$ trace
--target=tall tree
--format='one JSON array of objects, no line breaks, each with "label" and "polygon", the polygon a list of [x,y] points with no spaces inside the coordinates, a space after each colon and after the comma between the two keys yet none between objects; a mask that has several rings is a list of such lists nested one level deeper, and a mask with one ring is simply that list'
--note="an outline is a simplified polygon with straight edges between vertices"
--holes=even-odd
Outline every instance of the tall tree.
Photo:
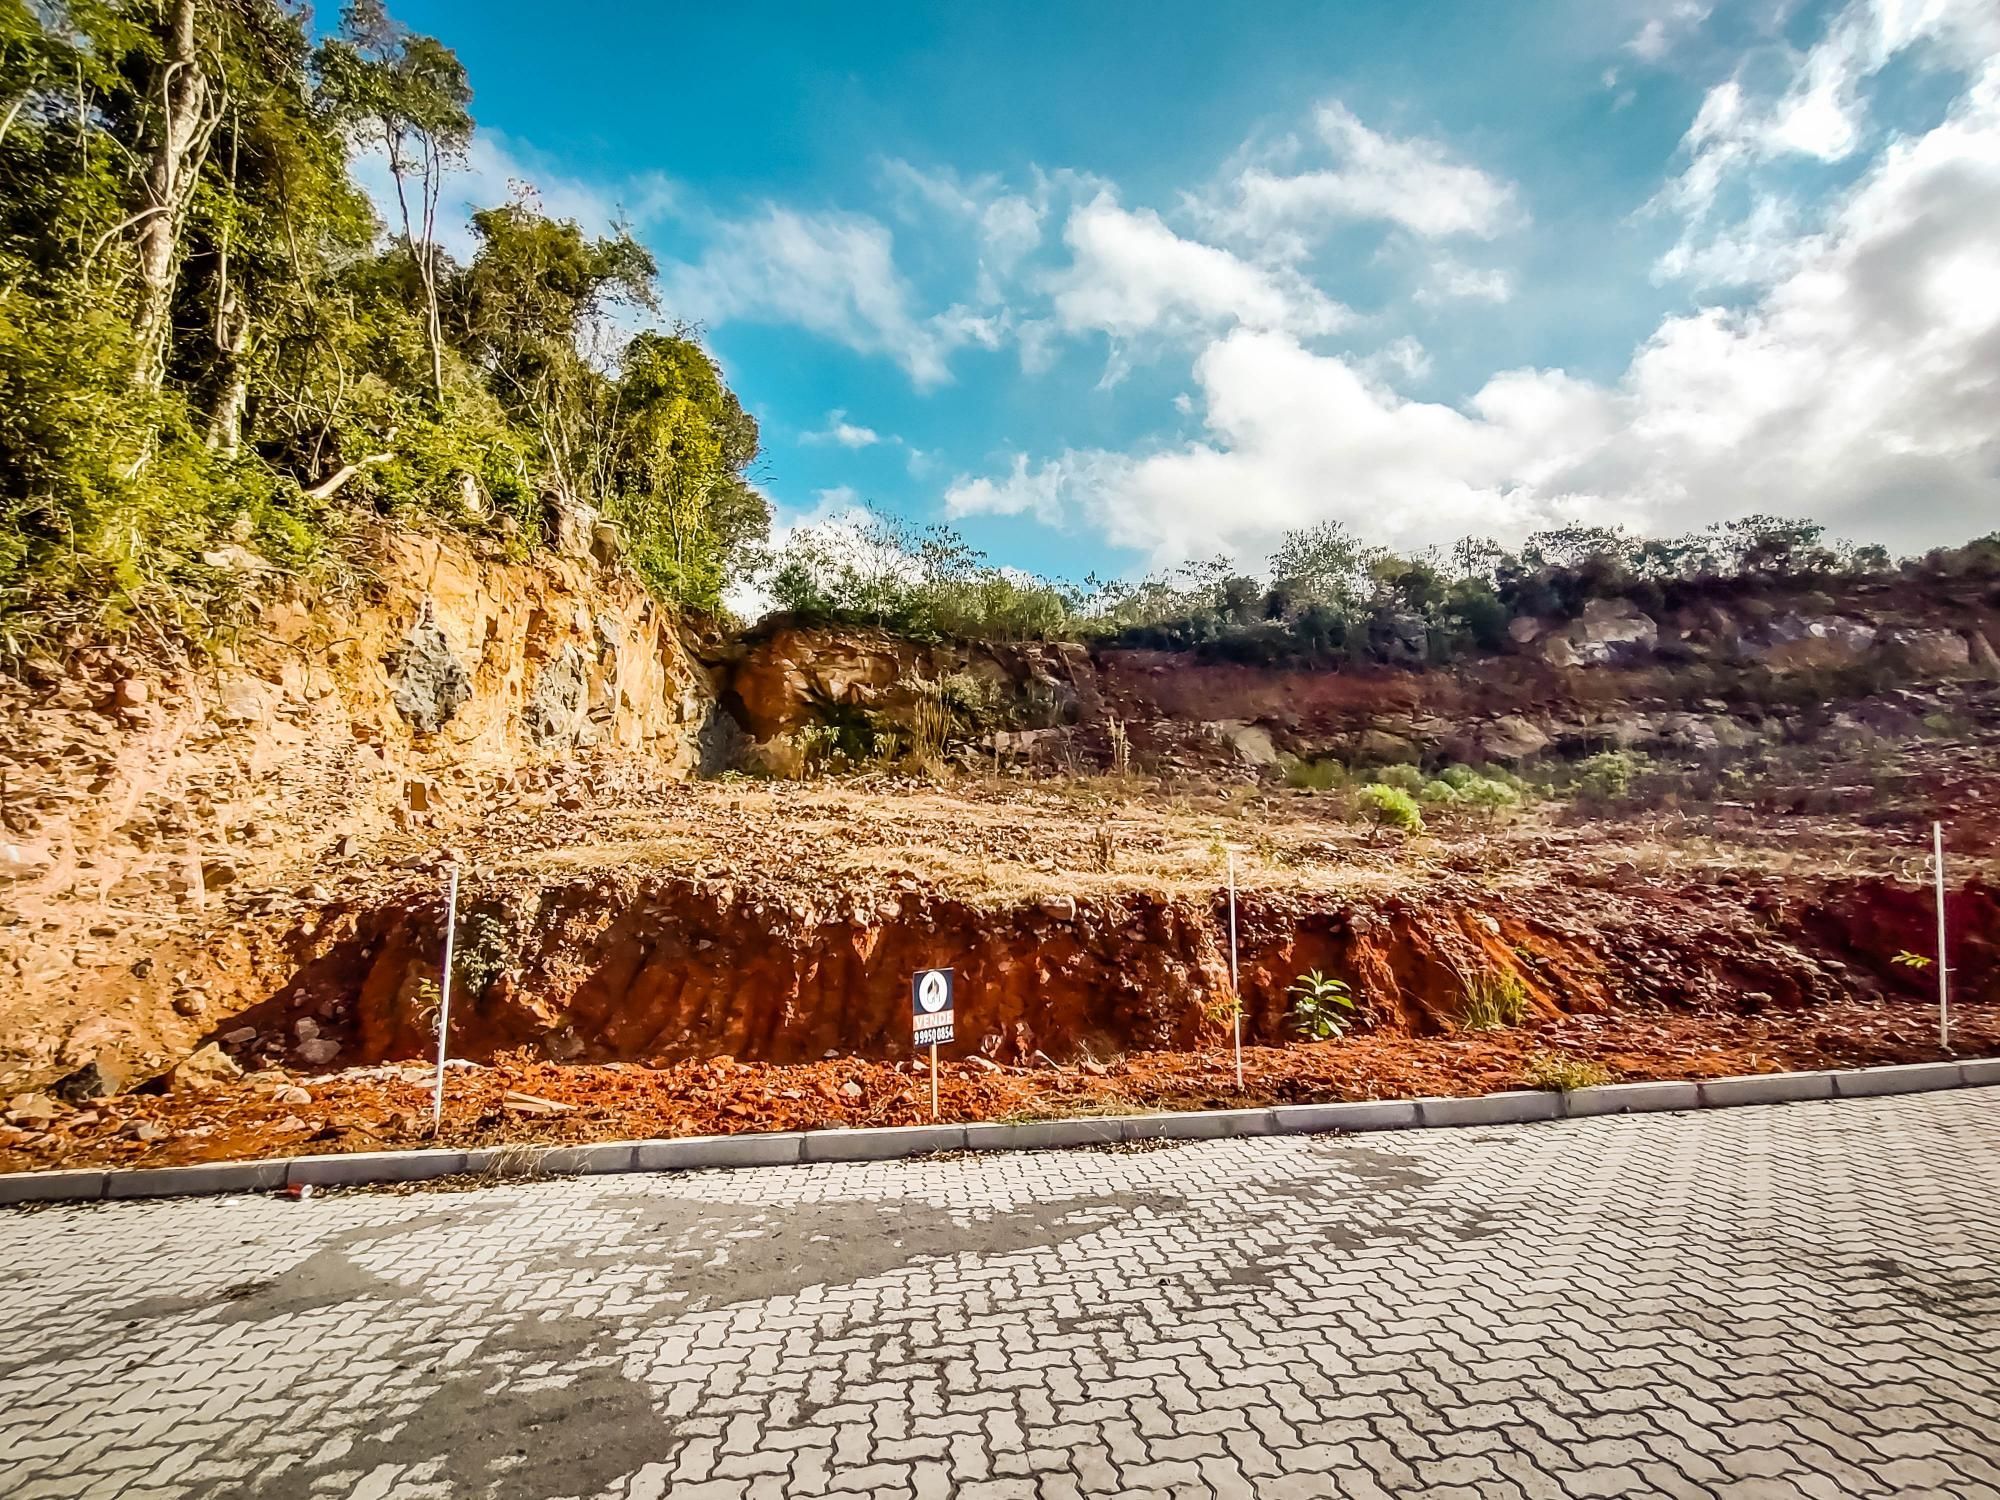
[{"label": "tall tree", "polygon": [[411,33],[390,18],[379,0],[351,0],[342,13],[341,35],[322,44],[318,60],[322,95],[334,118],[355,131],[362,142],[382,147],[395,188],[405,249],[413,262],[422,290],[434,399],[444,400],[444,343],[440,311],[441,251],[436,242],[437,211],[444,178],[466,153],[473,127],[469,109],[472,93],[464,70],[455,54],[434,38]]}]

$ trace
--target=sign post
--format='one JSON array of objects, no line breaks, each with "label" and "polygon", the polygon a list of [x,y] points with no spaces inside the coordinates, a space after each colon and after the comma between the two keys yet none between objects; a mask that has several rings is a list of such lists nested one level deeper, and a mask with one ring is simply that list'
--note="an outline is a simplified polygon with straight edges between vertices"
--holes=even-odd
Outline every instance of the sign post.
[{"label": "sign post", "polygon": [[440,1130],[448,1040],[449,1012],[452,977],[456,911],[459,885],[459,866],[455,858],[450,868],[447,923],[441,979],[441,995],[438,1028],[439,1043],[435,1085],[432,1134],[436,1136]]},{"label": "sign post", "polygon": [[954,1039],[954,970],[950,968],[920,970],[912,976],[912,1013],[914,1042],[919,1046],[929,1046],[930,1052],[931,1113],[934,1122],[939,1118],[938,1084],[938,1047]]}]

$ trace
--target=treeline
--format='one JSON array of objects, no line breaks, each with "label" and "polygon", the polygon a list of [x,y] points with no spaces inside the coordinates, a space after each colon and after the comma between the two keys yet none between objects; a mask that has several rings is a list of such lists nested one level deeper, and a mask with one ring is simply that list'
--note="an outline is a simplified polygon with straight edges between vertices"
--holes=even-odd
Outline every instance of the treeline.
[{"label": "treeline", "polygon": [[[768,507],[746,478],[759,449],[757,427],[687,330],[631,332],[657,323],[654,260],[627,232],[600,238],[541,212],[530,188],[474,215],[475,251],[460,265],[439,244],[447,178],[472,141],[471,85],[450,48],[398,26],[376,0],[349,3],[336,33],[315,44],[304,11],[273,0],[0,0],[0,655],[69,633],[146,626],[166,635],[199,629],[263,565],[303,572],[330,564],[362,517],[398,514],[484,531],[524,551],[567,529],[612,525],[624,553],[660,596],[709,609],[768,530]],[[378,161],[392,189],[386,225],[354,177],[353,161]]]},{"label": "treeline", "polygon": [[1064,584],[993,566],[948,527],[915,528],[889,519],[798,534],[777,555],[769,586],[779,612],[806,623],[872,624],[910,635],[998,640],[1085,638],[1260,663],[1438,662],[1503,648],[1515,618],[1574,618],[1593,599],[1622,599],[1648,610],[1760,587],[1808,588],[1893,575],[2000,578],[2000,534],[1898,562],[1884,548],[1830,541],[1816,522],[1756,515],[1671,539],[1633,537],[1618,529],[1571,526],[1533,534],[1512,551],[1482,537],[1408,556],[1366,543],[1336,520],[1287,533],[1260,578],[1224,556],[1133,582]]}]

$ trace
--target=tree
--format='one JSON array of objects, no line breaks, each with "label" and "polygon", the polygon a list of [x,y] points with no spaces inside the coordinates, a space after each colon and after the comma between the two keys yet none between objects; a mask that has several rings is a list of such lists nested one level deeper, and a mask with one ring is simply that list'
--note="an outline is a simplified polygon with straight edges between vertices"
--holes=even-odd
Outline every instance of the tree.
[{"label": "tree", "polygon": [[[423,293],[434,399],[443,403],[445,391],[439,285],[443,255],[435,240],[437,210],[445,173],[465,155],[474,125],[468,110],[472,95],[465,71],[454,53],[433,38],[411,33],[390,18],[380,0],[351,0],[342,13],[341,35],[322,44],[317,59],[321,96],[332,118],[366,143],[382,147],[396,192],[405,249],[415,268]],[[413,216],[410,198],[413,184],[418,208]]]},{"label": "tree", "polygon": [[464,351],[486,372],[504,407],[536,432],[551,489],[566,500],[599,501],[610,479],[611,444],[595,440],[613,415],[613,388],[586,359],[579,346],[612,306],[656,310],[653,257],[624,231],[606,239],[588,240],[575,222],[548,219],[535,210],[528,194],[507,205],[474,213],[473,226],[482,244],[453,291],[454,316]]},{"label": "tree", "polygon": [[1364,544],[1336,519],[1287,532],[1270,560],[1271,575],[1296,600],[1326,604],[1349,612],[1358,608],[1368,596],[1371,569],[1384,554],[1383,549]]}]

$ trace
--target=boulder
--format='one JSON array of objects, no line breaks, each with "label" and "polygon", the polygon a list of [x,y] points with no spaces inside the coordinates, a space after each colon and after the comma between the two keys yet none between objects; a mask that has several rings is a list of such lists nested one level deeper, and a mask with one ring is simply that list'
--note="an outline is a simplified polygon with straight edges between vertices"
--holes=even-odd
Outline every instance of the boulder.
[{"label": "boulder", "polygon": [[50,1092],[59,1098],[72,1103],[112,1096],[122,1092],[129,1083],[129,1070],[113,1056],[105,1055],[90,1060],[52,1085]]},{"label": "boulder", "polygon": [[215,1043],[209,1043],[192,1054],[172,1071],[171,1082],[173,1088],[180,1091],[198,1091],[240,1079],[244,1070]]},{"label": "boulder", "polygon": [[1842,667],[1860,661],[1875,649],[1878,633],[1870,622],[1847,616],[1776,613],[1755,632],[1739,637],[1738,648],[1741,654],[1778,672]]},{"label": "boulder", "polygon": [[302,1061],[311,1066],[324,1066],[331,1063],[338,1055],[340,1050],[339,1043],[329,1038],[316,1038],[299,1042],[293,1050]]},{"label": "boulder", "polygon": [[400,714],[418,733],[437,733],[472,696],[470,672],[454,653],[449,640],[436,622],[428,600],[400,650],[392,654],[388,663],[392,682],[392,702]]},{"label": "boulder", "polygon": [[1486,723],[1475,725],[1453,737],[1445,746],[1455,759],[1472,763],[1487,761],[1512,762],[1525,759],[1547,749],[1552,742],[1548,734],[1534,723],[1519,715],[1508,715]]},{"label": "boulder", "polygon": [[1877,639],[1881,645],[1896,652],[1913,672],[1927,676],[1953,675],[1966,671],[1973,663],[1972,649],[1967,639],[1954,631],[1943,629],[1910,629],[1893,628],[1883,630]]},{"label": "boulder", "polygon": [[1229,745],[1239,760],[1248,765],[1260,767],[1275,765],[1281,759],[1268,728],[1246,721],[1226,720],[1209,722],[1202,725],[1205,732]]},{"label": "boulder", "polygon": [[1556,666],[1594,665],[1630,662],[1649,656],[1658,646],[1659,630],[1657,622],[1627,599],[1591,599],[1586,603],[1580,616],[1543,640],[1543,656]]}]

